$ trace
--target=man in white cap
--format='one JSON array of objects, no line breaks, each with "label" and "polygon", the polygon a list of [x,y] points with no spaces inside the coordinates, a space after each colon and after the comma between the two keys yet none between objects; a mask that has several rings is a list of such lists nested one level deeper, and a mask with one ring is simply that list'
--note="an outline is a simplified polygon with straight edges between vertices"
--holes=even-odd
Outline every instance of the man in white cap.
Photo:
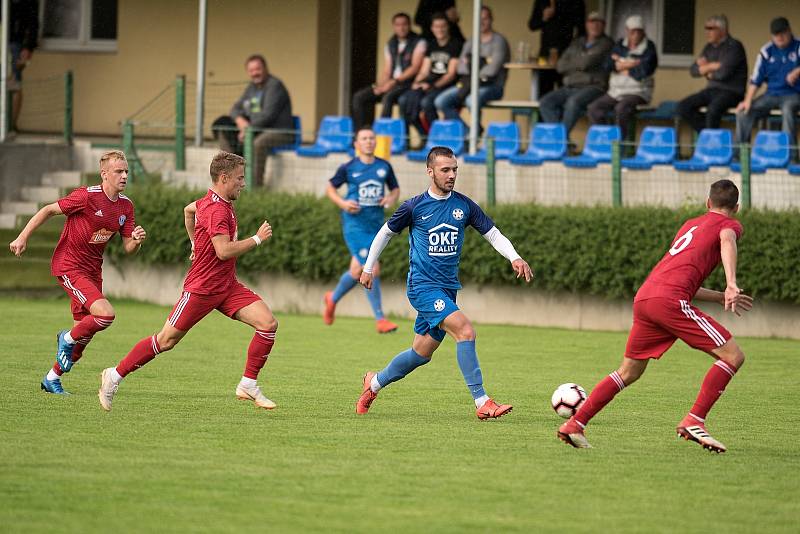
[{"label": "man in white cap", "polygon": [[606,68],[610,71],[609,88],[608,92],[592,102],[587,109],[587,114],[591,124],[606,123],[610,110],[614,110],[614,120],[621,128],[623,139],[627,139],[627,125],[636,111],[636,107],[650,102],[653,90],[653,76],[658,63],[656,48],[654,42],[646,38],[643,18],[637,14],[626,18],[626,36],[616,43],[606,64]]}]

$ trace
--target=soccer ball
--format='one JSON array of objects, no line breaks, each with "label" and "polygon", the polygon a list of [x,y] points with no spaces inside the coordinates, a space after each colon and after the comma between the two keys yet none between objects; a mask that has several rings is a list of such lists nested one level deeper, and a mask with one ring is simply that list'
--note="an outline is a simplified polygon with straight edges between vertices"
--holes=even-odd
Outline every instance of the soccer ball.
[{"label": "soccer ball", "polygon": [[554,392],[551,398],[551,404],[555,412],[560,416],[566,419],[574,415],[580,407],[585,401],[587,397],[586,391],[580,385],[573,383],[566,383],[559,386]]}]

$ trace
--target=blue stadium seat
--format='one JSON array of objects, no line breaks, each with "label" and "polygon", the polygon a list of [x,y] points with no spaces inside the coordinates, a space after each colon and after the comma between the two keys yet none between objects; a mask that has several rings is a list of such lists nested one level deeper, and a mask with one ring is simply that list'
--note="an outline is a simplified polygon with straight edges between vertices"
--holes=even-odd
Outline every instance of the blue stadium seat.
[{"label": "blue stadium seat", "polygon": [[571,167],[596,167],[598,163],[611,162],[612,142],[621,140],[621,129],[617,126],[593,125],[589,129],[586,135],[584,148],[581,154],[578,156],[566,158],[563,161],[566,166]]},{"label": "blue stadium seat", "polygon": [[[518,153],[520,148],[519,129],[515,122],[491,122],[488,127],[486,136],[494,138],[495,142],[495,159],[506,159]],[[485,163],[487,156],[487,150],[485,141],[484,146],[474,154],[465,156],[464,161],[468,163]]]},{"label": "blue stadium seat", "polygon": [[407,134],[405,120],[398,118],[378,118],[373,124],[373,129],[376,135],[386,135],[392,137],[391,150],[391,154],[400,154],[406,151]]},{"label": "blue stadium seat", "polygon": [[733,154],[733,141],[731,131],[726,129],[703,129],[698,136],[694,153],[690,159],[682,161],[677,161],[672,165],[676,170],[692,172],[705,172],[712,166],[726,166],[730,164]]},{"label": "blue stadium seat", "polygon": [[[771,168],[781,168],[786,167],[789,162],[790,154],[790,143],[789,136],[786,132],[770,131],[759,131],[753,144],[750,159],[750,169],[751,173],[762,173]],[[737,162],[730,165],[732,170],[736,172],[741,172],[741,164]]]},{"label": "blue stadium seat", "polygon": [[302,143],[302,133],[301,118],[298,116],[294,115],[292,116],[293,122],[293,129],[295,136],[294,140],[291,143],[274,148],[275,153],[276,152],[293,151],[300,147]]},{"label": "blue stadium seat", "polygon": [[459,120],[438,120],[433,122],[430,129],[427,142],[423,150],[408,152],[407,159],[414,161],[425,161],[430,150],[435,146],[444,146],[450,148],[457,155],[461,154],[464,149],[465,125]]},{"label": "blue stadium seat", "polygon": [[793,175],[800,175],[800,164],[790,164],[788,168],[788,172]]},{"label": "blue stadium seat", "polygon": [[325,116],[321,121],[315,144],[309,147],[299,147],[296,152],[298,156],[307,157],[323,157],[327,156],[329,152],[348,152],[351,148],[353,132],[353,125],[351,117],[337,116]]},{"label": "blue stadium seat", "polygon": [[671,164],[675,158],[676,154],[676,134],[674,129],[670,127],[655,127],[650,126],[644,128],[641,134],[636,154],[633,158],[625,158],[621,160],[622,167],[636,169],[649,169],[655,164]]},{"label": "blue stadium seat", "polygon": [[538,123],[531,129],[531,138],[527,149],[524,154],[512,156],[510,162],[516,165],[539,165],[548,160],[560,160],[566,155],[567,143],[566,129],[562,123]]}]

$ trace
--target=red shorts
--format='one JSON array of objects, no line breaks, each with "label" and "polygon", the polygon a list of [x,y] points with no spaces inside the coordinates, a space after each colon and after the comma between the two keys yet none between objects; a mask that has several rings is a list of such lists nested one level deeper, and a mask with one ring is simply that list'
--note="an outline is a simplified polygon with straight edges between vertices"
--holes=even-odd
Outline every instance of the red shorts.
[{"label": "red shorts", "polygon": [[168,317],[168,322],[177,329],[185,332],[189,330],[198,322],[211,312],[216,309],[225,315],[232,318],[235,313],[250,304],[262,300],[259,296],[239,282],[237,281],[227,290],[218,294],[204,295],[184,291],[181,297]]},{"label": "red shorts", "polygon": [[708,353],[726,343],[732,336],[722,325],[687,301],[658,297],[635,302],[633,306],[633,325],[629,335],[624,357],[635,359],[659,358],[669,349],[676,339],[680,339],[690,346]]},{"label": "red shorts", "polygon": [[95,301],[105,298],[102,292],[102,278],[95,278],[74,272],[62,275],[56,277],[59,283],[71,298],[71,310],[74,320],[79,321],[90,314],[89,309]]}]

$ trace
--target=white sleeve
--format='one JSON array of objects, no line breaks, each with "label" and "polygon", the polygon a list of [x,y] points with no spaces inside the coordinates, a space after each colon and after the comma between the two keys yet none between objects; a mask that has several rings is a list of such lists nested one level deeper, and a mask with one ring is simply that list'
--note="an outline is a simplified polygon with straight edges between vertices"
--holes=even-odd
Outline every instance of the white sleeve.
[{"label": "white sleeve", "polygon": [[380,255],[391,239],[393,237],[398,234],[391,231],[386,223],[379,230],[374,238],[369,250],[368,256],[363,268],[363,272],[371,274],[374,266]]},{"label": "white sleeve", "polygon": [[483,237],[503,256],[511,262],[521,258],[510,241],[502,234],[496,226],[493,226]]}]

